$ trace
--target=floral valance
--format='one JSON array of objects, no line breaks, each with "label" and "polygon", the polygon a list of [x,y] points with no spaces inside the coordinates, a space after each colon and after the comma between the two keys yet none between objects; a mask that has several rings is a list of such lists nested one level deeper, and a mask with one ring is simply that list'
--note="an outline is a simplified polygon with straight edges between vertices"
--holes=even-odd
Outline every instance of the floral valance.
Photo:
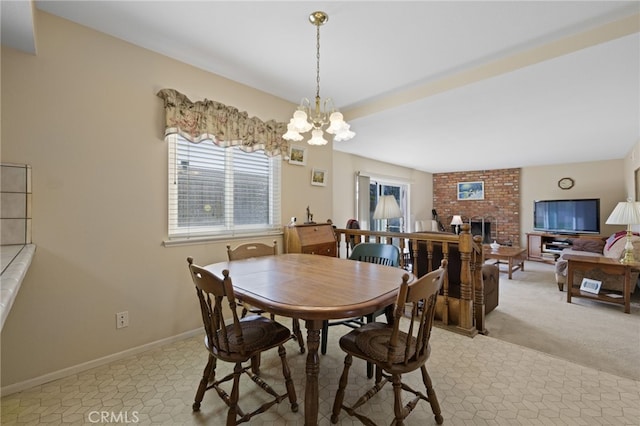
[{"label": "floral valance", "polygon": [[238,146],[243,150],[249,152],[263,150],[267,156],[275,156],[288,153],[289,143],[281,137],[287,132],[287,123],[281,123],[271,120],[265,122],[255,117],[249,117],[247,112],[210,100],[192,102],[184,95],[173,89],[162,89],[156,94],[164,100],[166,125],[165,136],[172,134],[178,134],[193,143],[199,143],[205,140],[210,140],[220,147]]}]

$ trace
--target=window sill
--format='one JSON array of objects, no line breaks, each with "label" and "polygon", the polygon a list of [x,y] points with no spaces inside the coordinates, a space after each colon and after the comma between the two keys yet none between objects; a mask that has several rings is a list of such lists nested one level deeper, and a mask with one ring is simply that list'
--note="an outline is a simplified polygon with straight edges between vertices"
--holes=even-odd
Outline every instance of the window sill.
[{"label": "window sill", "polygon": [[241,233],[222,235],[190,237],[178,237],[165,240],[162,243],[164,247],[173,247],[189,245],[207,244],[224,241],[230,241],[251,238],[262,238],[271,236],[275,237],[284,235],[282,229],[265,232]]}]

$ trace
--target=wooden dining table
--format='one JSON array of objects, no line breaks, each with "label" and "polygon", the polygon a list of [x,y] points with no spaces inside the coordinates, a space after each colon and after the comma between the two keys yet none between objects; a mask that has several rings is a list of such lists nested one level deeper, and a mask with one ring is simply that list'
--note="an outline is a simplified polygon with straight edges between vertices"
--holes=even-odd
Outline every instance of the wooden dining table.
[{"label": "wooden dining table", "polygon": [[322,324],[324,320],[340,319],[363,316],[380,310],[394,303],[404,274],[408,274],[408,283],[416,278],[403,269],[340,258],[305,254],[284,254],[248,259],[221,262],[204,266],[207,270],[219,276],[227,269],[237,296],[249,304],[273,314],[304,320],[307,331],[306,377],[304,407],[305,425],[318,425],[319,394],[318,383],[320,360],[318,353]]}]

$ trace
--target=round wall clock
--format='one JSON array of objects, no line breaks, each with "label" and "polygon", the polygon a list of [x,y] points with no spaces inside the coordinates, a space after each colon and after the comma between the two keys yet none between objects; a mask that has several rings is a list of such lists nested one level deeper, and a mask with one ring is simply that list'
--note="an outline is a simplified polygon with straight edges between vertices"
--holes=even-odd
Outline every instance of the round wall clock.
[{"label": "round wall clock", "polygon": [[563,177],[565,178],[561,178],[558,182],[558,185],[561,189],[566,190],[571,189],[574,185],[575,183],[573,179],[568,177]]}]

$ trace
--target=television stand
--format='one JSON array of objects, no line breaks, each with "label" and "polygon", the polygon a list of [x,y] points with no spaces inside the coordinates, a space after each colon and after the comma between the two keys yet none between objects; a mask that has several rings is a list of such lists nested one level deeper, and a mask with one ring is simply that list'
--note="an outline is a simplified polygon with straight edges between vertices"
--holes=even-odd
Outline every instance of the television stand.
[{"label": "television stand", "polygon": [[576,234],[578,235],[550,233],[534,232],[527,234],[527,259],[529,260],[550,263],[554,264],[562,252],[566,248],[572,248],[572,239],[594,239],[601,240],[603,237],[599,235],[585,234]]}]

